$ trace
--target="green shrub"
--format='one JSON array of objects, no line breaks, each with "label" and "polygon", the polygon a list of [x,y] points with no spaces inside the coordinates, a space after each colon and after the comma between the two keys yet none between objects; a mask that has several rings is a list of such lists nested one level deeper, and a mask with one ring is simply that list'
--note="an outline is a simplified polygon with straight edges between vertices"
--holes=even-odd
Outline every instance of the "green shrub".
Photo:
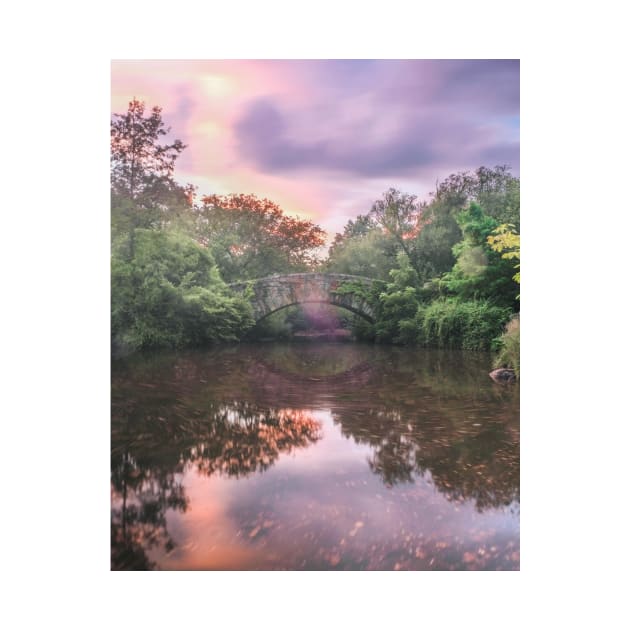
[{"label": "green shrub", "polygon": [[403,289],[391,290],[381,294],[379,307],[375,324],[375,328],[376,340],[380,342],[407,343],[411,341],[408,336],[406,328],[405,334],[401,337],[400,322],[407,320],[413,321],[414,316],[418,308],[417,290],[413,287],[406,287]]},{"label": "green shrub", "polygon": [[[489,350],[494,338],[498,336],[510,315],[510,309],[493,305],[485,301],[459,301],[452,299],[444,299],[435,301],[427,305],[419,305],[414,321],[417,333],[416,340],[419,344],[431,347],[460,349],[467,350]],[[409,324],[401,322],[401,327],[407,329]]]},{"label": "green shrub", "polygon": [[505,330],[498,341],[498,353],[495,358],[494,365],[497,368],[504,367],[513,369],[518,378],[520,375],[520,317],[517,315],[506,325]]},{"label": "green shrub", "polygon": [[219,276],[213,260],[208,251],[186,236],[175,232],[137,229],[133,235],[134,248],[129,249],[124,239],[114,243],[112,254],[112,345],[116,353],[148,348],[177,347],[238,339],[253,323],[250,306],[243,298],[232,296]]},{"label": "green shrub", "polygon": [[488,238],[499,225],[496,219],[490,216],[476,203],[471,203],[468,208],[458,214],[457,219],[463,234],[463,239],[453,247],[453,253],[458,258],[451,271],[442,275],[441,284],[453,295],[461,300],[483,299],[491,299],[493,303],[515,309],[519,306],[518,300],[519,286],[515,281],[512,261],[504,259],[500,253],[492,248],[488,242]]},{"label": "green shrub", "polygon": [[183,338],[185,345],[202,345],[220,341],[236,341],[253,322],[249,305],[239,298],[234,298],[216,290],[212,290],[202,287],[195,287],[184,292],[182,296],[183,304],[182,318],[185,325]]},{"label": "green shrub", "polygon": [[271,314],[258,322],[248,333],[248,339],[288,339],[292,337],[293,333],[293,327],[287,320],[291,308],[283,309]]},{"label": "green shrub", "polygon": [[350,328],[355,339],[359,341],[366,341],[375,342],[376,336],[375,325],[360,316],[355,316],[351,321]]}]

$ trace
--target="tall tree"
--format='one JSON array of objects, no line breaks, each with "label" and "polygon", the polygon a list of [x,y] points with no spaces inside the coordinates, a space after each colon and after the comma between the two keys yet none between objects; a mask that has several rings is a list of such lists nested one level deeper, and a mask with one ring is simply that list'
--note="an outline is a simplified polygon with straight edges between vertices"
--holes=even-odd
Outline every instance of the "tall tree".
[{"label": "tall tree", "polygon": [[170,133],[170,128],[166,128],[162,119],[160,107],[153,107],[149,115],[145,117],[145,103],[134,99],[130,102],[126,114],[114,114],[111,124],[111,181],[114,192],[136,201],[144,194],[155,192],[160,186],[173,184],[172,178],[176,159],[186,146],[177,139],[170,143],[160,144],[160,139]]},{"label": "tall tree", "polygon": [[113,115],[110,128],[111,150],[112,238],[125,234],[128,245],[128,255],[133,257],[135,246],[135,233],[138,228],[158,228],[186,216],[192,204],[192,186],[181,187],[173,178],[176,159],[186,146],[180,140],[160,142],[170,131],[162,121],[161,108],[155,106],[145,117],[145,104],[135,99],[130,102],[126,113]]},{"label": "tall tree", "polygon": [[478,203],[487,215],[493,218],[499,223],[507,222],[518,226],[520,206],[520,180],[511,175],[507,166],[498,166],[493,168],[481,167],[472,172],[462,172],[453,174],[438,184],[430,202],[424,209],[423,214],[424,225],[410,246],[414,255],[414,265],[419,274],[421,284],[450,270],[456,261],[452,249],[461,239],[463,233],[456,217],[472,202]]},{"label": "tall tree", "polygon": [[478,168],[473,172],[461,172],[451,175],[439,183],[433,197],[435,201],[451,214],[455,218],[470,202],[475,202],[482,206],[486,214],[494,218],[500,223],[511,223],[518,227],[520,218],[520,180],[512,175],[508,166],[503,165],[490,168],[482,166]]},{"label": "tall tree", "polygon": [[363,276],[384,280],[388,280],[390,270],[396,266],[396,259],[399,248],[394,238],[383,230],[368,213],[368,215],[360,215],[354,220],[349,220],[345,226],[342,233],[337,233],[329,250],[325,268],[330,271]]},{"label": "tall tree", "polygon": [[391,187],[383,194],[382,199],[376,201],[371,208],[370,216],[390,234],[396,240],[407,257],[411,266],[420,277],[421,273],[417,263],[414,248],[414,240],[421,231],[424,224],[423,212],[426,206],[417,200],[417,196],[404,193]]}]

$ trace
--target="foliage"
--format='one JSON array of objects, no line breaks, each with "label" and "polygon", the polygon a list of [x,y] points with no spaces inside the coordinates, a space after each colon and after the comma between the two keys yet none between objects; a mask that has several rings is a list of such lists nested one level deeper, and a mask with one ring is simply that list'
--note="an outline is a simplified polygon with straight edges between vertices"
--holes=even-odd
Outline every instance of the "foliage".
[{"label": "foliage", "polygon": [[492,169],[483,166],[472,172],[460,172],[450,176],[438,184],[429,203],[419,202],[415,196],[391,188],[373,206],[369,213],[347,223],[342,234],[337,234],[329,252],[326,268],[332,271],[364,275],[385,280],[389,278],[389,272],[396,267],[397,254],[403,252],[416,274],[419,287],[452,270],[456,260],[452,248],[463,239],[457,217],[472,201],[484,208],[485,214],[500,223],[508,222],[518,227],[520,202],[520,181],[510,174],[507,166],[498,166]]},{"label": "foliage", "polygon": [[396,244],[390,237],[377,228],[373,228],[364,234],[347,237],[337,234],[336,238],[329,251],[329,256],[324,268],[331,272],[355,275],[384,280],[389,277],[389,272],[396,266]]},{"label": "foliage", "polygon": [[403,323],[413,319],[421,299],[417,279],[417,274],[406,257],[399,256],[399,268],[391,271],[390,275],[392,282],[388,283],[384,291],[380,292],[375,329],[375,337],[378,342],[405,343],[409,341],[406,333],[407,324]]},{"label": "foliage", "polygon": [[356,319],[353,328],[353,332],[358,339],[373,339],[379,342],[388,342],[399,343],[405,341],[400,338],[398,325],[400,321],[409,318],[413,318],[419,302],[419,291],[416,287],[417,281],[417,276],[407,257],[401,253],[398,258],[398,268],[390,271],[390,283],[376,282],[369,288],[361,285],[355,287],[355,283],[345,283],[338,289],[358,294],[370,304],[375,315],[375,322],[373,326]]},{"label": "foliage", "polygon": [[358,215],[355,220],[349,220],[345,226],[343,233],[335,235],[334,241],[329,250],[329,256],[333,258],[335,249],[345,241],[349,239],[366,236],[373,232],[378,226],[370,215],[367,215]]},{"label": "foliage", "polygon": [[161,115],[161,108],[153,107],[150,114],[145,118],[145,103],[135,99],[129,103],[126,114],[114,114],[111,124],[111,182],[113,191],[117,194],[135,200],[142,196],[155,192],[159,185],[172,182],[175,161],[185,146],[180,140],[175,140],[170,144],[159,144],[159,140],[170,132],[170,128],[165,128]]},{"label": "foliage", "polygon": [[452,249],[457,258],[452,270],[443,276],[442,283],[450,293],[462,299],[487,299],[499,305],[518,309],[517,294],[517,286],[512,279],[513,271],[511,264],[489,246],[488,238],[497,227],[497,221],[485,213],[477,203],[471,203],[469,207],[458,215],[457,219],[463,234],[463,240]]},{"label": "foliage", "polygon": [[424,284],[434,278],[452,269],[456,259],[453,253],[453,247],[461,238],[462,234],[459,226],[450,214],[440,212],[440,205],[431,205],[427,208],[426,215],[427,223],[417,236],[414,243],[414,259],[420,283]]},{"label": "foliage", "polygon": [[438,185],[434,197],[434,202],[446,208],[451,215],[455,217],[463,208],[473,202],[477,203],[485,209],[488,215],[495,219],[499,223],[511,223],[518,226],[520,219],[520,180],[511,175],[507,166],[503,165],[494,168],[480,167],[472,173],[466,171],[450,175]]},{"label": "foliage", "polygon": [[456,260],[453,251],[453,246],[461,240],[462,234],[457,218],[460,212],[473,201],[485,209],[487,215],[500,222],[507,222],[518,225],[520,205],[520,181],[511,175],[508,168],[504,166],[498,166],[493,169],[482,167],[473,172],[461,172],[450,176],[438,184],[430,202],[423,209],[423,226],[410,246],[413,253],[415,267],[419,275],[420,281],[424,283],[451,270]]},{"label": "foliage", "polygon": [[486,301],[460,301],[452,299],[441,299],[419,307],[414,320],[417,335],[416,340],[421,345],[440,348],[451,348],[467,350],[490,350],[493,341],[500,333],[505,323],[510,318],[510,309],[496,306]]},{"label": "foliage", "polygon": [[[500,333],[511,312],[509,307],[496,305],[487,300],[461,300],[454,298],[434,298],[430,301],[426,301],[426,291],[417,287],[417,278],[414,270],[405,256],[400,256],[399,267],[390,273],[391,282],[371,289],[369,294],[362,295],[371,304],[376,317],[373,327],[357,320],[353,326],[354,335],[360,339],[371,339],[383,343],[408,344],[419,344],[430,347],[472,350],[489,350],[493,341]],[[350,282],[347,291],[360,292]]]},{"label": "foliage", "polygon": [[503,333],[498,340],[498,352],[495,358],[494,365],[497,368],[503,367],[513,369],[518,378],[520,375],[520,317],[517,315],[507,324]]},{"label": "foliage", "polygon": [[382,227],[395,239],[407,258],[409,263],[420,277],[421,273],[416,261],[414,246],[414,240],[421,231],[426,222],[424,215],[425,205],[419,202],[416,196],[402,192],[394,188],[390,188],[383,194],[382,198],[374,203],[370,211],[370,216]]},{"label": "foliage", "polygon": [[[515,230],[515,226],[511,224],[501,224],[487,237],[487,241],[493,251],[502,253],[502,259],[511,260],[515,259],[520,261],[520,236]],[[520,283],[520,270],[512,278],[518,283]],[[515,265],[515,269],[520,269],[520,262]]]},{"label": "foliage", "polygon": [[145,117],[145,104],[135,99],[130,102],[126,114],[114,114],[111,124],[111,202],[112,240],[126,234],[128,248],[133,256],[135,228],[157,229],[177,223],[181,229],[187,220],[192,202],[193,186],[182,187],[173,180],[175,163],[185,146],[180,140],[161,144],[160,140],[171,131],[165,127],[159,107],[153,107],[150,114]]},{"label": "foliage", "polygon": [[112,260],[112,342],[116,350],[130,350],[159,347],[175,347],[226,340],[235,340],[253,324],[250,307],[243,299],[231,296],[221,279],[209,252],[184,235],[169,231],[156,231],[139,229],[135,231],[135,250],[130,258],[124,238],[114,244]]},{"label": "foliage", "polygon": [[288,318],[290,313],[294,307],[289,307],[275,312],[257,322],[253,328],[248,333],[248,338],[260,340],[277,339],[288,339],[293,335],[294,329]]},{"label": "foliage", "polygon": [[278,205],[267,199],[259,199],[254,195],[233,194],[224,196],[213,195],[203,197],[202,206],[196,209],[196,232],[199,239],[207,245],[213,254],[224,279],[229,282],[279,273],[307,271],[316,264],[315,251],[324,244],[324,231],[318,226],[309,221],[287,216]]}]

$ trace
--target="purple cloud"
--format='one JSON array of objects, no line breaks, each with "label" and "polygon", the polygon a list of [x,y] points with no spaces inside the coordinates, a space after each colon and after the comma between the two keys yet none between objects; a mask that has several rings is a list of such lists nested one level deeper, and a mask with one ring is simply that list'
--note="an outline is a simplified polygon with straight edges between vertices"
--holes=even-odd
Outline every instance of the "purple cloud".
[{"label": "purple cloud", "polygon": [[314,61],[297,62],[310,78],[314,98],[308,107],[297,108],[269,97],[248,104],[234,128],[240,155],[264,172],[283,173],[299,170],[316,169],[368,177],[399,175],[429,175],[438,170],[507,163],[517,170],[519,161],[518,128],[519,106],[519,61],[352,61],[336,62]]}]

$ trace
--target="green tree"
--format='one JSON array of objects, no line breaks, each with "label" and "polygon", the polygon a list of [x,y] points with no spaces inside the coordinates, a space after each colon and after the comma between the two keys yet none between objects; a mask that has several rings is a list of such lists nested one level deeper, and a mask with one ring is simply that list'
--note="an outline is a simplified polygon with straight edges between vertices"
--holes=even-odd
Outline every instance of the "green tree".
[{"label": "green tree", "polygon": [[128,236],[131,256],[133,252],[135,228],[152,228],[161,227],[186,213],[192,204],[193,186],[182,187],[173,180],[175,162],[186,146],[179,140],[160,142],[170,131],[162,120],[161,108],[155,106],[145,117],[145,104],[135,99],[129,103],[127,112],[123,114],[114,114],[110,124],[111,158],[112,231],[114,237],[125,232]]},{"label": "green tree", "polygon": [[114,243],[112,262],[112,340],[115,352],[158,347],[176,347],[237,339],[253,325],[250,306],[241,298],[233,296],[221,279],[210,253],[187,236],[172,231],[136,229],[136,244],[134,254],[130,259],[123,237]]},{"label": "green tree", "polygon": [[415,264],[419,277],[419,281],[422,286],[432,279],[451,269],[456,260],[453,251],[453,246],[462,239],[461,229],[452,216],[447,212],[443,212],[443,206],[438,203],[431,203],[426,210],[426,219],[427,223],[416,237],[413,244]]},{"label": "green tree", "polygon": [[153,193],[160,185],[172,183],[175,162],[185,146],[179,139],[169,144],[160,144],[159,140],[170,132],[170,128],[166,128],[162,119],[160,107],[153,107],[150,114],[145,117],[145,103],[135,99],[130,102],[126,114],[114,114],[111,124],[111,184],[115,193],[133,200],[138,200],[144,195]]},{"label": "green tree", "polygon": [[487,237],[487,241],[493,251],[501,253],[503,259],[510,260],[518,260],[514,268],[518,270],[513,277],[516,282],[520,284],[520,236],[515,230],[515,226],[511,224],[503,224],[499,226]]},{"label": "green tree", "polygon": [[347,236],[352,231],[348,230],[343,234],[337,234],[335,240],[329,250],[329,255],[324,267],[329,271],[362,276],[384,280],[389,279],[389,273],[396,265],[396,258],[398,247],[394,240],[377,226],[373,226],[370,230],[363,233]]},{"label": "green tree", "polygon": [[510,306],[518,311],[517,285],[512,278],[513,270],[511,263],[490,247],[488,238],[498,225],[496,219],[487,215],[477,203],[471,203],[467,209],[459,214],[457,219],[463,234],[463,240],[455,246],[453,250],[457,260],[451,272],[444,274],[442,284],[453,294],[464,299],[478,299],[485,298],[498,305]]},{"label": "green tree", "polygon": [[415,247],[415,239],[425,224],[424,215],[425,205],[417,201],[417,196],[401,192],[391,187],[383,194],[382,198],[374,203],[370,211],[370,215],[376,223],[383,227],[396,241],[406,256],[410,264],[420,279],[421,271],[417,263]]},{"label": "green tree", "polygon": [[431,200],[424,209],[423,214],[425,224],[416,237],[412,246],[414,254],[415,267],[423,284],[429,280],[451,270],[456,261],[452,248],[461,240],[462,234],[457,219],[458,215],[472,202],[478,203],[488,215],[500,222],[508,222],[518,226],[520,205],[520,181],[511,175],[507,166],[498,166],[492,169],[483,166],[472,172],[462,172],[451,175],[437,185]]},{"label": "green tree", "polygon": [[411,265],[409,259],[401,253],[398,260],[400,266],[390,272],[391,281],[379,295],[378,304],[376,308],[375,337],[377,341],[385,342],[402,343],[410,341],[408,330],[413,321],[421,300],[421,293],[417,286],[417,274]]},{"label": "green tree", "polygon": [[461,172],[451,175],[438,184],[433,200],[440,204],[454,217],[472,202],[476,202],[483,207],[485,212],[499,223],[511,223],[518,226],[520,221],[520,180],[511,175],[509,166],[503,165],[491,169],[483,166],[472,172]]}]

